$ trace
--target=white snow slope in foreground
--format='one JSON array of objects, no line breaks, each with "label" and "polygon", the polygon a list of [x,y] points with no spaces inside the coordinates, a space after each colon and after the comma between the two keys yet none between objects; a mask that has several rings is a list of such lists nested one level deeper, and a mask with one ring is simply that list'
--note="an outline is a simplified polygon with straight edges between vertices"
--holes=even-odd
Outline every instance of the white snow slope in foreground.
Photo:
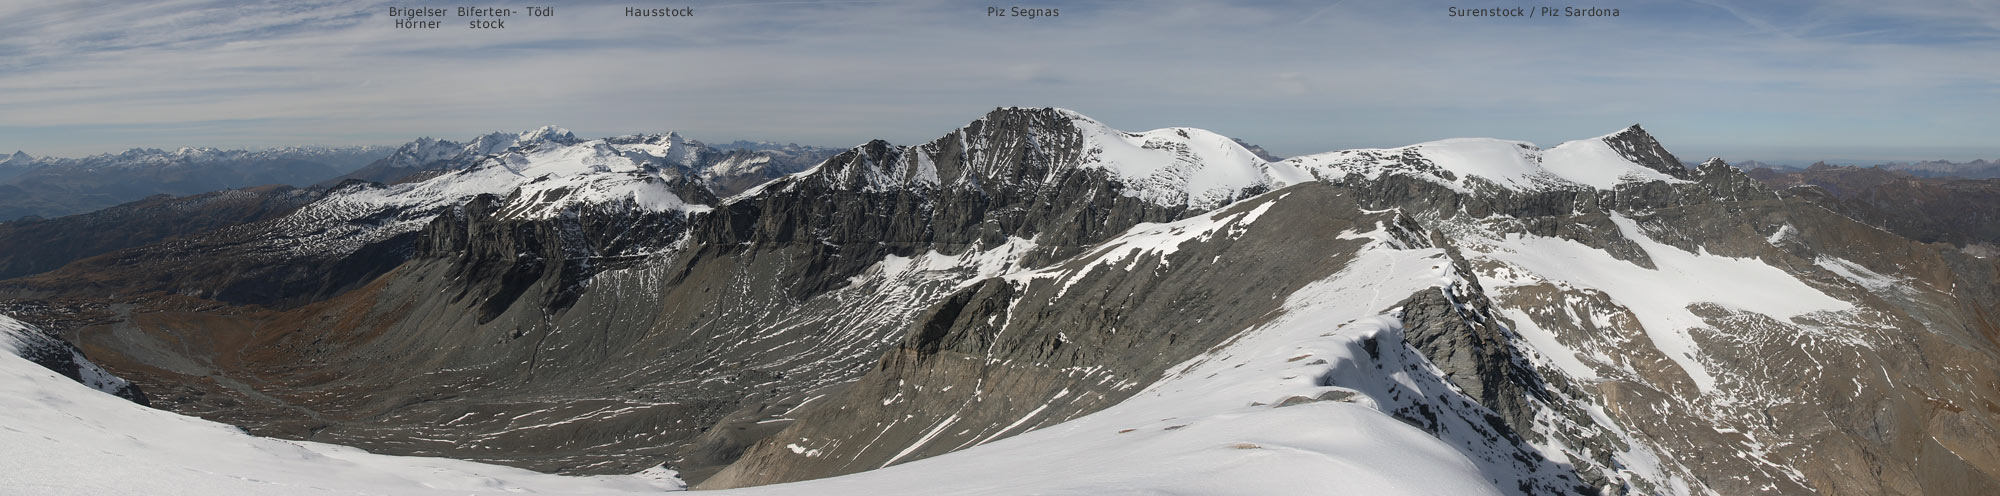
[{"label": "white snow slope in foreground", "polygon": [[[1445,442],[1377,410],[1397,400],[1374,397],[1388,381],[1412,385],[1404,373],[1370,374],[1353,384],[1337,370],[1371,370],[1360,340],[1400,335],[1395,320],[1379,314],[1412,292],[1442,284],[1440,250],[1371,249],[1334,278],[1310,286],[1289,297],[1289,315],[1248,333],[1234,344],[1172,369],[1176,372],[1129,400],[1083,418],[943,456],[839,478],[721,492],[725,494],[1089,494],[1118,493],[1249,494],[1309,493],[1478,495],[1496,492],[1480,468]],[[11,355],[0,357],[0,426],[1,486],[41,494],[477,494],[527,492],[557,494],[654,492],[678,487],[663,475],[564,477],[450,459],[373,455],[354,448],[254,437],[225,425],[146,408],[88,389]],[[1290,396],[1315,397],[1330,390],[1357,391],[1358,399],[1272,407]],[[1344,387],[1318,385],[1325,379]]]},{"label": "white snow slope in foreground", "polygon": [[[567,477],[453,459],[375,455],[359,449],[318,443],[288,441],[248,435],[235,427],[144,407],[94,390],[9,353],[0,353],[0,448],[0,493],[48,495],[362,495],[498,494],[528,491],[543,494],[588,494],[654,492],[681,488],[666,472],[630,476]],[[0,323],[15,323],[13,319],[0,316]]]},{"label": "white snow slope in foreground", "polygon": [[[39,346],[59,345],[56,339],[42,335],[39,329],[4,315],[0,315],[0,354],[12,357],[24,355],[24,349]],[[81,382],[87,387],[114,395],[130,385],[128,381],[109,373],[74,350],[69,350],[69,357],[77,367]]]}]

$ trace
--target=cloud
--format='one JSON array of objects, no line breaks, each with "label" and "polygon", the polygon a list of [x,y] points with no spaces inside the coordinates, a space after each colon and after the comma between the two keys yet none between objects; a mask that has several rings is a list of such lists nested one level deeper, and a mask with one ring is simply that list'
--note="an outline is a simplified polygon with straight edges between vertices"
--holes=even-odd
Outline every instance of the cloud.
[{"label": "cloud", "polygon": [[1290,95],[1305,95],[1309,90],[1309,84],[1305,77],[1297,72],[1285,72],[1277,75],[1275,83],[1276,88],[1282,93]]},{"label": "cloud", "polygon": [[746,2],[697,6],[696,17],[665,20],[622,17],[623,3],[563,4],[554,18],[511,18],[507,30],[395,30],[382,3],[172,1],[0,4],[0,17],[19,27],[0,31],[0,148],[69,155],[142,146],[200,145],[219,137],[236,144],[395,142],[423,135],[450,137],[558,123],[589,135],[680,129],[705,139],[771,139],[841,146],[881,137],[904,143],[927,140],[997,105],[1050,105],[1074,108],[1123,128],[1202,126],[1294,155],[1354,146],[1391,146],[1461,134],[1552,141],[1595,135],[1641,121],[1676,147],[1811,146],[1868,142],[1904,147],[1991,147],[2000,76],[2000,17],[1990,5],[1942,1],[1895,5],[1643,0],[1622,3],[1620,18],[1522,20],[1447,17],[1444,3],[1386,2],[1226,4],[1194,1],[1057,3],[1062,15],[1028,20],[984,16],[984,6],[913,2]]}]

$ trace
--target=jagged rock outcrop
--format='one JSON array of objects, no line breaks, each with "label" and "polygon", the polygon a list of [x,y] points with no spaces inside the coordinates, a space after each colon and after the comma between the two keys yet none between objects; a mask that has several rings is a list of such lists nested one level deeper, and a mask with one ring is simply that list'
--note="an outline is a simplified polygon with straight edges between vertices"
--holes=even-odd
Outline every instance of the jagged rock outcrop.
[{"label": "jagged rock outcrop", "polygon": [[1675,178],[1688,179],[1690,175],[1681,161],[1671,153],[1651,135],[1638,125],[1635,124],[1619,132],[1606,137],[1604,141],[1625,158],[1643,167],[1665,173]]}]

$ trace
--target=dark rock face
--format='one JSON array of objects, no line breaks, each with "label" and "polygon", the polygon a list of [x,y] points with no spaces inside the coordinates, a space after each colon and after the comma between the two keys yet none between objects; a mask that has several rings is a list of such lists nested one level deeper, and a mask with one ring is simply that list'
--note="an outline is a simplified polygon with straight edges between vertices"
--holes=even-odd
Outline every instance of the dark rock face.
[{"label": "dark rock face", "polygon": [[1238,145],[1242,146],[1260,159],[1269,162],[1276,162],[1284,158],[1275,155],[1262,148],[1261,146],[1249,143],[1239,139],[1233,139]]},{"label": "dark rock face", "polygon": [[326,256],[293,256],[279,243],[269,242],[287,228],[284,217],[231,226],[165,242],[120,250],[80,260],[53,271],[0,282],[0,292],[19,294],[43,294],[106,295],[156,293],[183,294],[232,304],[294,307],[338,295],[361,286],[407,260],[417,236],[411,232],[362,246],[349,253]]},{"label": "dark rock face", "polygon": [[[680,212],[647,212],[617,208],[584,208],[553,219],[516,219],[506,217],[500,208],[516,200],[481,195],[447,215],[439,216],[417,236],[414,258],[437,261],[448,266],[455,297],[478,302],[479,323],[485,324],[504,311],[518,305],[542,308],[557,313],[574,303],[591,277],[603,271],[630,267],[644,260],[647,252],[673,243],[688,232],[688,218]],[[700,186],[685,182],[677,189],[694,201],[714,201]],[[555,289],[528,301],[518,300],[536,285]]]},{"label": "dark rock face", "polygon": [[[1610,454],[1630,449],[1614,437],[1588,430],[1594,421],[1573,399],[1590,396],[1560,375],[1547,376],[1531,363],[1513,322],[1499,315],[1468,261],[1440,234],[1434,242],[1446,248],[1454,273],[1464,278],[1461,283],[1416,294],[1397,304],[1405,342],[1441,371],[1443,377],[1484,410],[1474,426],[1490,430],[1490,435],[1509,440],[1504,444],[1520,451],[1508,454],[1527,471],[1534,472],[1536,465],[1526,460],[1545,460],[1544,455],[1525,447],[1558,443],[1595,456],[1570,456],[1558,462],[1568,465],[1574,485],[1521,489],[1526,493],[1600,493],[1611,487],[1614,493],[1658,491],[1653,487],[1627,487],[1610,476],[1620,470]],[[1431,411],[1398,412],[1401,418],[1418,419],[1438,415]],[[1437,433],[1435,419],[1409,422]],[[1537,417],[1550,413],[1561,420],[1553,422]],[[1567,428],[1548,428],[1560,422]]]},{"label": "dark rock face", "polygon": [[77,382],[144,406],[151,406],[148,398],[139,386],[109,374],[85,358],[83,352],[68,342],[56,336],[46,334],[38,328],[29,327],[24,329],[0,329],[0,340],[9,340],[19,356]]},{"label": "dark rock face", "polygon": [[1642,166],[1665,173],[1675,178],[1688,179],[1690,174],[1679,159],[1666,150],[1664,146],[1638,125],[1634,125],[1608,137],[1604,140],[1622,156]]},{"label": "dark rock face", "polygon": [[281,186],[226,191],[174,198],[163,195],[89,213],[47,220],[28,220],[0,223],[0,279],[10,279],[54,270],[79,259],[236,225],[267,220],[287,214],[319,196],[313,191]]},{"label": "dark rock face", "polygon": [[1406,339],[1445,373],[1445,377],[1479,403],[1501,415],[1506,421],[1494,427],[1508,434],[1518,436],[1510,426],[1528,427],[1535,411],[1527,402],[1549,400],[1543,381],[1524,359],[1514,356],[1510,338],[1488,310],[1490,303],[1476,291],[1461,295],[1448,289],[1440,292],[1425,292],[1411,297],[1398,305],[1403,309],[1400,318],[1404,322]]}]

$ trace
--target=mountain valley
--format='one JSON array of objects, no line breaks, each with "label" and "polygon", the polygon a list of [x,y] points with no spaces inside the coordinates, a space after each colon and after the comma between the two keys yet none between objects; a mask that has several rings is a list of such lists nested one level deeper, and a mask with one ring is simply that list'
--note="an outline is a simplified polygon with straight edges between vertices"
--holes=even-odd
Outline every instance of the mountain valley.
[{"label": "mountain valley", "polygon": [[[1748,173],[1716,158],[1688,168],[1640,125],[1548,147],[1502,139],[1466,138],[1279,158],[1244,142],[1192,127],[1126,133],[1069,109],[1000,108],[926,142],[901,147],[878,139],[847,150],[745,142],[713,146],[673,133],[586,139],[554,127],[454,141],[419,139],[317,186],[251,188],[151,199],[72,216],[0,224],[0,335],[57,376],[99,385],[168,412],[241,427],[223,442],[322,463],[329,457],[399,475],[427,466],[490,486],[420,483],[446,491],[592,492],[686,488],[764,494],[1187,492],[1253,494],[1302,490],[1441,494],[1974,494],[2000,487],[2000,263],[1962,245],[1990,241],[1980,221],[1905,227],[1920,214],[1857,200],[1807,179]],[[74,403],[167,432],[209,432],[215,424],[94,400],[32,402],[67,384],[11,361],[4,364],[18,398],[0,408],[41,420]],[[194,480],[187,491],[287,492],[236,478],[328,486],[328,493],[414,492],[401,475],[355,477],[371,486],[300,476],[307,468],[257,468],[266,471]]]}]

